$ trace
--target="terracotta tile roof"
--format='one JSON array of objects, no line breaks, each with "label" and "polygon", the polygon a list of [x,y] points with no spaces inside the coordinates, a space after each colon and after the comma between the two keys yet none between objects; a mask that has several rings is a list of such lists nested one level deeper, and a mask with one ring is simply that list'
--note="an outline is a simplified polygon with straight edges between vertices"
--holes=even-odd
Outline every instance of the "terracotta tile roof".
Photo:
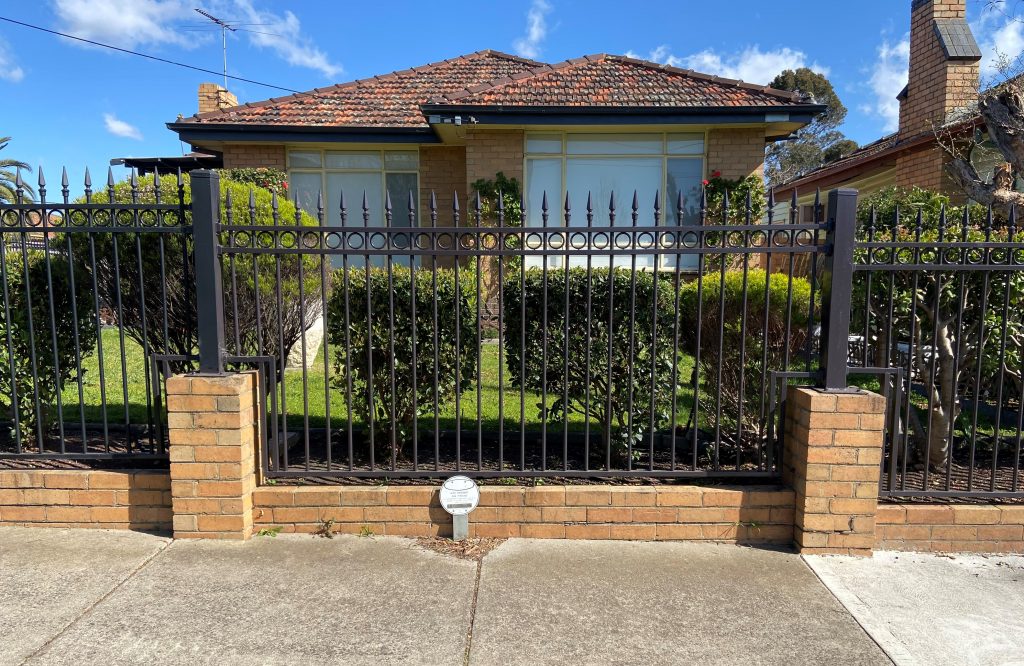
[{"label": "terracotta tile roof", "polygon": [[522,72],[543,65],[538,62],[494,51],[483,51],[422,66],[298,94],[196,115],[181,121],[202,124],[244,124],[267,125],[424,128],[428,126],[419,106],[431,97]]},{"label": "terracotta tile roof", "polygon": [[803,102],[798,94],[734,80],[721,78],[624,56],[598,54],[534,68],[476,86],[468,86],[461,91],[435,96],[430,103],[445,104],[495,106],[620,107],[651,108],[749,107],[789,106]]},{"label": "terracotta tile roof", "polygon": [[424,128],[428,126],[420,105],[428,103],[449,105],[670,108],[789,106],[802,102],[797,94],[620,56],[594,55],[550,65],[494,51],[482,51],[444,61],[298,94],[195,115],[179,122],[201,124],[243,124],[281,126],[323,126],[383,128]]}]

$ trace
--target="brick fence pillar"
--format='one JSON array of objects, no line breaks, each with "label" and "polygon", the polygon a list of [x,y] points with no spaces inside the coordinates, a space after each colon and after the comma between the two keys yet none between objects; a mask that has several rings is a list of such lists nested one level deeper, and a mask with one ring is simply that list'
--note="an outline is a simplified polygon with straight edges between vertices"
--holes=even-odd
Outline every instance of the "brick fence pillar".
[{"label": "brick fence pillar", "polygon": [[875,520],[883,446],[886,401],[882,396],[864,391],[853,393],[824,393],[814,388],[790,387],[786,404],[783,478],[795,491],[794,541],[801,553],[870,555],[875,539]]},{"label": "brick fence pillar", "polygon": [[257,435],[255,423],[258,376],[254,371],[220,376],[180,375],[169,378],[166,383],[170,452],[170,466],[174,538],[250,539],[252,533],[252,497],[255,486],[255,444]]}]

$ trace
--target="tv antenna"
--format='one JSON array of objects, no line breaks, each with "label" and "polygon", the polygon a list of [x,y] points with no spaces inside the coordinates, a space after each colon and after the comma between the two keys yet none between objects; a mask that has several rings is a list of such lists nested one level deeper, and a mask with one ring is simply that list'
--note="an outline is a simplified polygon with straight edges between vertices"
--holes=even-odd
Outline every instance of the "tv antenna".
[{"label": "tv antenna", "polygon": [[223,66],[224,82],[224,88],[227,89],[227,48],[226,35],[227,31],[237,32],[237,27],[232,25],[228,22],[214,16],[200,8],[195,8],[196,12],[208,19],[218,26],[219,26],[222,34]]}]

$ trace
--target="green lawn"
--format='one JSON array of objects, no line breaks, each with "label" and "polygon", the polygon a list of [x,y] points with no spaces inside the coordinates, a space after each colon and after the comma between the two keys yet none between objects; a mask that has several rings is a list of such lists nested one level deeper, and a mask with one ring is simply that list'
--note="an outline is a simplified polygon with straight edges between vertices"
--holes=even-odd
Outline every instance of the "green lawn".
[{"label": "green lawn", "polygon": [[[82,401],[77,382],[68,383],[62,394],[66,422],[78,422],[80,404],[84,405],[86,422],[99,423],[103,421],[102,396],[105,391],[107,420],[111,423],[124,423],[126,396],[131,422],[145,421],[147,411],[147,369],[140,345],[127,338],[122,342],[117,329],[103,330],[101,345],[83,360]],[[294,428],[304,421],[304,386],[308,400],[309,427],[325,427],[327,401],[330,400],[331,425],[335,428],[347,423],[345,391],[332,387],[325,390],[325,373],[322,348],[309,371],[287,370],[282,390],[290,427]],[[497,430],[499,412],[499,348],[497,344],[484,343],[481,349],[479,380],[479,417],[485,429]],[[505,428],[519,428],[521,403],[525,403],[525,420],[528,427],[540,427],[540,395],[529,391],[523,394],[510,382],[507,369],[504,374],[503,405]],[[463,428],[475,428],[478,416],[477,379],[474,375],[470,388],[460,397]],[[677,397],[677,422],[684,425],[692,405],[692,390],[684,388]],[[438,415],[442,428],[453,428],[455,421],[455,405],[442,405]],[[691,357],[682,355],[679,370],[680,381],[688,381],[694,364]],[[583,430],[585,421],[581,415],[570,415],[570,429]],[[420,420],[423,427],[433,428],[433,414]],[[702,404],[713,405],[713,397],[702,391]],[[100,348],[102,348],[104,373],[99,372]],[[548,394],[549,405],[558,397]],[[127,372],[122,373],[122,354]]]}]

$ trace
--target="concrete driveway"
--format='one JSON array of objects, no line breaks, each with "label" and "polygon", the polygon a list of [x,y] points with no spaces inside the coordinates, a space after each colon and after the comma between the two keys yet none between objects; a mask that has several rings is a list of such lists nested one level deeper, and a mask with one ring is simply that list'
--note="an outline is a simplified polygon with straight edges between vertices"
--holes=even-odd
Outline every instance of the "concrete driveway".
[{"label": "concrete driveway", "polygon": [[515,540],[504,543],[478,563],[424,551],[409,539],[343,536],[328,540],[307,536],[258,538],[248,543],[176,541],[140,533],[39,529],[0,528],[0,664],[337,664],[514,664],[519,663],[640,664],[886,664],[890,661],[798,557],[790,553],[729,546],[660,543]]}]

